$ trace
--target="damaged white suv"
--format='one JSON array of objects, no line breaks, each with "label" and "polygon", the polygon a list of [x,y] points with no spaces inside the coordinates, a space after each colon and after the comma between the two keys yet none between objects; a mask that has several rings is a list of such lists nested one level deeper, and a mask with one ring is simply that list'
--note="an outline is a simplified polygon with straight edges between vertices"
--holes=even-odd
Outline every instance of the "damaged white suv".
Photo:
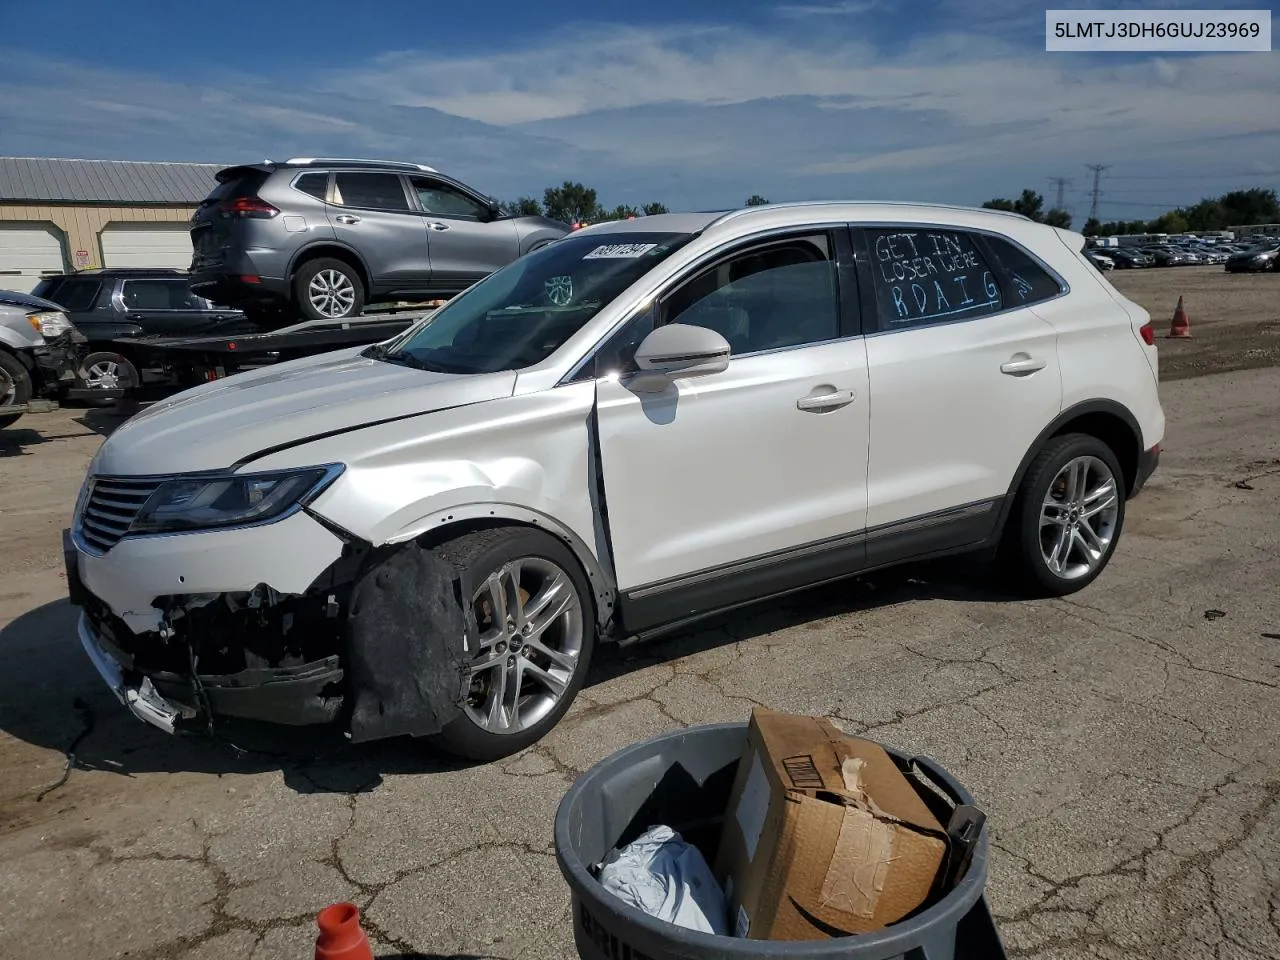
[{"label": "damaged white suv", "polygon": [[104,677],[130,710],[164,730],[203,729],[224,715],[296,724],[342,722],[356,741],[410,733],[472,758],[492,759],[528,746],[555,725],[581,687],[596,642],[645,638],[725,609],[898,562],[950,553],[988,552],[1040,593],[1069,594],[1094,580],[1115,551],[1128,500],[1155,469],[1164,428],[1151,323],[1145,310],[1121,296],[1082,254],[1083,237],[1011,214],[939,206],[846,203],[778,205],[720,214],[664,215],[598,225],[569,235],[493,274],[393,341],[263,368],[193,389],[152,407],[114,432],[92,462],[65,541],[71,598],[81,607],[80,641]]}]

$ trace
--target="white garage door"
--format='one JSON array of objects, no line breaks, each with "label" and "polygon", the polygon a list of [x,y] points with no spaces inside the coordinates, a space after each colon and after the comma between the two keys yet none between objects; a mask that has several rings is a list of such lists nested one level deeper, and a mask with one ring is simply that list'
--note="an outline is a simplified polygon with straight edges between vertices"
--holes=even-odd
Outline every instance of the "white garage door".
[{"label": "white garage door", "polygon": [[0,221],[0,289],[26,293],[32,290],[42,275],[64,272],[64,259],[60,231],[53,224],[8,222]]},{"label": "white garage door", "polygon": [[192,259],[192,248],[186,222],[170,223],[109,223],[102,229],[101,242],[104,267],[123,267],[188,269]]}]

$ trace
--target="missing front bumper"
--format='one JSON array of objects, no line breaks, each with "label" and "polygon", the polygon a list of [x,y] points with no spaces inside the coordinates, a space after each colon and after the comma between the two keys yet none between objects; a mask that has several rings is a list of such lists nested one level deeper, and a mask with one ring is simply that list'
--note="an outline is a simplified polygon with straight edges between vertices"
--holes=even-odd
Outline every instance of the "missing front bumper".
[{"label": "missing front bumper", "polygon": [[96,635],[88,615],[81,615],[78,628],[81,643],[94,666],[118,699],[138,718],[172,735],[188,727],[204,728],[207,715],[294,726],[325,724],[338,718],[344,697],[337,691],[345,675],[337,655],[295,667],[254,669],[226,675],[182,675],[165,671],[142,675],[133,669],[130,657]]}]

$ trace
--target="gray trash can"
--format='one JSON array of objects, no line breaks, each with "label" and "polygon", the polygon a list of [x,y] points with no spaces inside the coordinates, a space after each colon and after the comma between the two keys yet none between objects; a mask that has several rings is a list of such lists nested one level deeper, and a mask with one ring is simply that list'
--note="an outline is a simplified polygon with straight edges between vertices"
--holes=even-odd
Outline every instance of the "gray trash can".
[{"label": "gray trash can", "polygon": [[[719,936],[679,927],[650,916],[610,894],[587,869],[615,848],[629,843],[652,825],[664,824],[675,829],[714,863],[720,828],[746,737],[747,723],[695,726],[630,746],[592,767],[574,783],[559,805],[554,826],[555,855],[571,891],[575,944],[582,960],[792,960],[798,958],[868,960],[1002,960],[1006,956],[983,895],[988,871],[989,836],[983,825],[967,867],[944,896],[912,916],[877,932],[820,941],[769,941]],[[956,805],[973,804],[973,797],[942,768],[926,758],[910,757],[885,747],[902,770],[918,769]],[[921,794],[946,824],[950,804],[923,788]]]}]

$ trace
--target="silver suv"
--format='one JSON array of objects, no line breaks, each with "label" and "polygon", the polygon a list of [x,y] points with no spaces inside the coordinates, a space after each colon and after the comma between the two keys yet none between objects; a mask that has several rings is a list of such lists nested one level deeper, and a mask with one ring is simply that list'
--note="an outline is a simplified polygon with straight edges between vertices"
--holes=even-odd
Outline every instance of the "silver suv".
[{"label": "silver suv", "polygon": [[367,160],[294,158],[286,161],[234,166],[218,171],[217,185],[191,218],[191,289],[212,302],[236,306],[265,327],[289,322],[299,313],[308,320],[340,319],[359,315],[367,304],[451,297],[519,257],[570,232],[570,225],[540,216],[506,216],[495,201],[425,165]]}]

